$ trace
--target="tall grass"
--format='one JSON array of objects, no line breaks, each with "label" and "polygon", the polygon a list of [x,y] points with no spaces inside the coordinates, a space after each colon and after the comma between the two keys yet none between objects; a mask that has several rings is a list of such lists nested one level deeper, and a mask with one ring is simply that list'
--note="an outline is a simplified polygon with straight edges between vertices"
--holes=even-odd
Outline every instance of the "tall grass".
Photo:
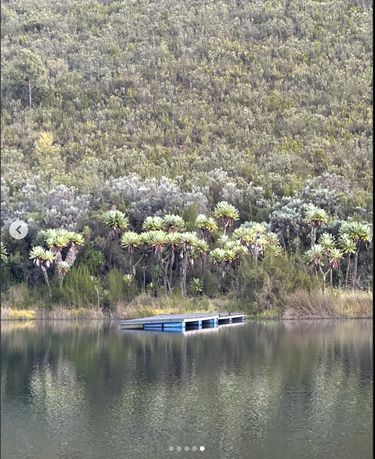
[{"label": "tall grass", "polygon": [[27,309],[34,305],[41,304],[39,305],[44,305],[43,297],[46,297],[45,292],[42,287],[39,291],[39,289],[30,289],[26,283],[19,283],[12,286],[5,292],[1,292],[1,304],[2,308],[19,309]]},{"label": "tall grass", "polygon": [[220,298],[212,299],[206,296],[191,298],[182,297],[177,293],[175,294],[163,295],[157,298],[147,293],[136,296],[130,303],[123,303],[118,305],[112,317],[121,318],[132,318],[149,316],[161,314],[179,314],[195,312],[209,312],[211,313],[222,310],[228,310],[229,302],[229,298]]},{"label": "tall grass", "polygon": [[113,268],[108,272],[107,279],[108,290],[110,299],[115,304],[120,302],[124,300],[126,293],[126,289],[125,285],[123,281],[123,275],[117,268]]},{"label": "tall grass", "polygon": [[83,264],[75,268],[72,269],[67,276],[62,289],[62,299],[69,305],[79,308],[79,307],[96,306],[100,309],[100,287],[98,281],[91,275],[87,266]]},{"label": "tall grass", "polygon": [[108,314],[105,314],[103,310],[95,308],[68,308],[65,306],[60,306],[56,305],[51,309],[34,307],[34,309],[14,309],[7,307],[1,307],[1,320],[19,320],[28,321],[36,319],[46,319],[50,320],[63,319],[71,320],[86,319],[100,319],[100,320],[108,318]]},{"label": "tall grass", "polygon": [[1,310],[1,320],[32,320],[36,319],[37,315],[35,310],[25,309],[14,309],[6,307],[2,307]]},{"label": "tall grass", "polygon": [[300,290],[312,292],[320,288],[320,284],[316,278],[310,275],[299,265],[295,256],[284,254],[277,257],[271,256],[266,256],[262,262],[256,266],[252,260],[245,260],[243,268],[243,273],[241,281],[241,291],[238,297],[239,301],[247,305],[250,312],[259,314],[269,310],[283,308],[285,297],[295,291]]},{"label": "tall grass", "polygon": [[318,291],[311,293],[301,290],[292,293],[287,296],[285,302],[285,308],[281,318],[288,319],[311,318],[373,318],[373,297],[372,292],[364,292],[356,291],[350,292],[332,289],[325,292]]}]

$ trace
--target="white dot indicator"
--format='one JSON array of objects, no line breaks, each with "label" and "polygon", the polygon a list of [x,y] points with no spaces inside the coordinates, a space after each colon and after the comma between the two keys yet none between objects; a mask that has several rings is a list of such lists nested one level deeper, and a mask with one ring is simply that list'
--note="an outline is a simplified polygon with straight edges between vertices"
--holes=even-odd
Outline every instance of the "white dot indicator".
[{"label": "white dot indicator", "polygon": [[204,446],[200,446],[200,451],[205,451],[205,447]]},{"label": "white dot indicator", "polygon": [[185,446],[184,449],[185,451],[189,451],[190,450],[189,446]]},{"label": "white dot indicator", "polygon": [[173,451],[174,449],[173,445],[172,447],[171,445],[169,448],[169,451]]},{"label": "white dot indicator", "polygon": [[193,446],[192,449],[192,451],[197,451],[198,450],[197,446]]},{"label": "white dot indicator", "polygon": [[182,448],[179,446],[177,446],[176,449],[178,452],[182,451]]}]

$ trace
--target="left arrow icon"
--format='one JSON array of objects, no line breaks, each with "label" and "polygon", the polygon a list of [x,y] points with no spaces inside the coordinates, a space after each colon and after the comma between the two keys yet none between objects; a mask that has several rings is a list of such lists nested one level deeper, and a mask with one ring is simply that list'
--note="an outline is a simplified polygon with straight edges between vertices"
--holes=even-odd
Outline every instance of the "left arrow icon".
[{"label": "left arrow icon", "polygon": [[17,220],[10,225],[9,230],[10,235],[15,239],[19,239],[18,240],[22,239],[27,235],[28,231],[28,225],[24,222],[20,220]]}]

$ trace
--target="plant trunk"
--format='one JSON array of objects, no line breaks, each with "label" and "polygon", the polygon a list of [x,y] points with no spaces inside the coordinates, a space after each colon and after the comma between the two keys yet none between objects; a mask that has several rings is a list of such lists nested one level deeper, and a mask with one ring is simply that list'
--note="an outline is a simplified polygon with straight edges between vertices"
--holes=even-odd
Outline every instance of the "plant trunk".
[{"label": "plant trunk", "polygon": [[315,245],[316,239],[317,228],[314,226],[312,226],[311,233],[311,247],[313,247]]},{"label": "plant trunk", "polygon": [[[157,252],[158,264],[162,273],[163,277],[163,282],[164,280],[164,271],[163,266],[162,253],[158,250]],[[161,288],[161,278],[159,274],[157,282],[158,286],[158,291],[160,286]]]},{"label": "plant trunk", "polygon": [[51,287],[50,284],[48,275],[47,270],[45,267],[46,266],[41,265],[41,269],[43,274],[44,279],[47,285],[49,293],[49,296],[52,297]]},{"label": "plant trunk", "polygon": [[323,279],[323,283],[322,290],[323,294],[325,293],[326,281],[326,277],[328,273],[328,272],[325,273],[321,267],[319,269],[322,275]]},{"label": "plant trunk", "polygon": [[357,280],[358,259],[359,253],[359,247],[358,247],[355,253],[354,260],[353,276],[352,283],[352,288],[355,289]]},{"label": "plant trunk", "polygon": [[61,249],[60,249],[56,247],[52,247],[51,250],[55,256],[55,260],[56,264],[57,265],[62,262],[62,260]]},{"label": "plant trunk", "polygon": [[203,254],[202,261],[202,275],[204,275],[206,271],[207,267],[207,261],[208,255],[205,251]]},{"label": "plant trunk", "polygon": [[185,250],[183,256],[181,268],[181,294],[184,298],[186,295],[186,289],[187,277],[188,259],[188,255],[187,250]]},{"label": "plant trunk", "polygon": [[171,250],[171,256],[169,268],[169,282],[170,292],[172,289],[173,271],[173,267],[175,259],[175,253],[173,247]]},{"label": "plant trunk", "polygon": [[170,291],[169,272],[169,263],[168,259],[162,261],[163,265],[162,267],[163,273],[163,283],[165,292],[167,293]]},{"label": "plant trunk", "polygon": [[132,260],[133,265],[132,270],[133,268],[133,274],[135,277],[136,273],[136,268],[143,259],[144,255],[144,254],[141,255],[139,259],[135,264],[134,261],[134,254],[132,255],[133,257],[133,262]]},{"label": "plant trunk", "polygon": [[351,254],[349,254],[348,257],[348,262],[346,271],[345,282],[345,289],[349,288],[348,287],[349,276],[350,268]]},{"label": "plant trunk", "polygon": [[134,255],[133,251],[129,251],[129,273],[134,276],[135,274],[135,269],[133,265],[133,261]]},{"label": "plant trunk", "polygon": [[80,250],[80,247],[77,245],[73,243],[69,249],[67,254],[65,260],[69,265],[69,266],[73,266],[78,254]]},{"label": "plant trunk", "polygon": [[59,281],[60,288],[62,288],[64,279],[65,278],[65,274],[61,273],[63,272],[58,272],[57,274]]}]

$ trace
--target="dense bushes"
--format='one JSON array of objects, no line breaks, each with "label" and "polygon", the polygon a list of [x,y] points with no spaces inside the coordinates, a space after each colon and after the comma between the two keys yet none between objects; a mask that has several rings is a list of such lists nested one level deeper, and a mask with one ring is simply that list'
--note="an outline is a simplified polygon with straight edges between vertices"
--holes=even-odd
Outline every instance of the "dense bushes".
[{"label": "dense bushes", "polygon": [[[43,269],[35,270],[28,256],[31,248],[43,245],[42,229],[61,228],[83,234],[85,243],[70,274],[66,265],[60,265],[65,302],[97,303],[96,295],[76,292],[76,277],[88,286],[90,275],[96,280],[101,303],[109,307],[122,296],[129,300],[143,289],[158,295],[161,281],[171,282],[162,263],[148,252],[137,267],[134,282],[127,285],[119,278],[128,274],[138,260],[123,252],[118,239],[110,239],[101,214],[115,208],[127,214],[129,231],[140,233],[145,218],[177,214],[185,219],[185,232],[192,232],[198,214],[207,214],[222,200],[238,208],[241,224],[267,223],[292,261],[265,260],[256,267],[234,262],[235,277],[225,266],[230,260],[217,245],[216,264],[204,269],[200,259],[183,272],[188,278],[180,284],[180,263],[172,259],[174,290],[195,294],[190,282],[194,278],[202,280],[202,293],[213,297],[223,292],[266,305],[279,304],[284,293],[297,288],[310,289],[313,282],[302,265],[301,256],[311,245],[311,229],[305,217],[312,204],[322,209],[331,217],[324,228],[338,240],[342,220],[370,221],[372,217],[372,170],[371,17],[371,3],[346,0],[331,3],[314,1],[278,2],[205,1],[192,4],[177,0],[171,8],[168,0],[135,2],[81,0],[31,2],[16,0],[2,4],[2,240],[9,254],[1,277],[3,291],[18,283],[43,289]],[[366,289],[372,285],[372,252],[361,251],[354,283],[356,288]],[[8,235],[9,224],[18,217],[30,223],[27,239],[17,242]],[[334,286],[345,286],[345,270],[352,260],[345,255],[338,270],[332,272]],[[290,273],[296,284],[288,287]]]},{"label": "dense bushes", "polygon": [[246,263],[243,270],[241,282],[242,283],[240,297],[242,303],[247,303],[252,304],[255,311],[262,311],[274,308],[283,308],[287,295],[299,289],[309,292],[318,290],[321,286],[321,282],[317,279],[307,273],[300,261],[294,256],[284,254],[276,258],[272,255],[265,257],[261,265],[256,267],[252,262]]}]

